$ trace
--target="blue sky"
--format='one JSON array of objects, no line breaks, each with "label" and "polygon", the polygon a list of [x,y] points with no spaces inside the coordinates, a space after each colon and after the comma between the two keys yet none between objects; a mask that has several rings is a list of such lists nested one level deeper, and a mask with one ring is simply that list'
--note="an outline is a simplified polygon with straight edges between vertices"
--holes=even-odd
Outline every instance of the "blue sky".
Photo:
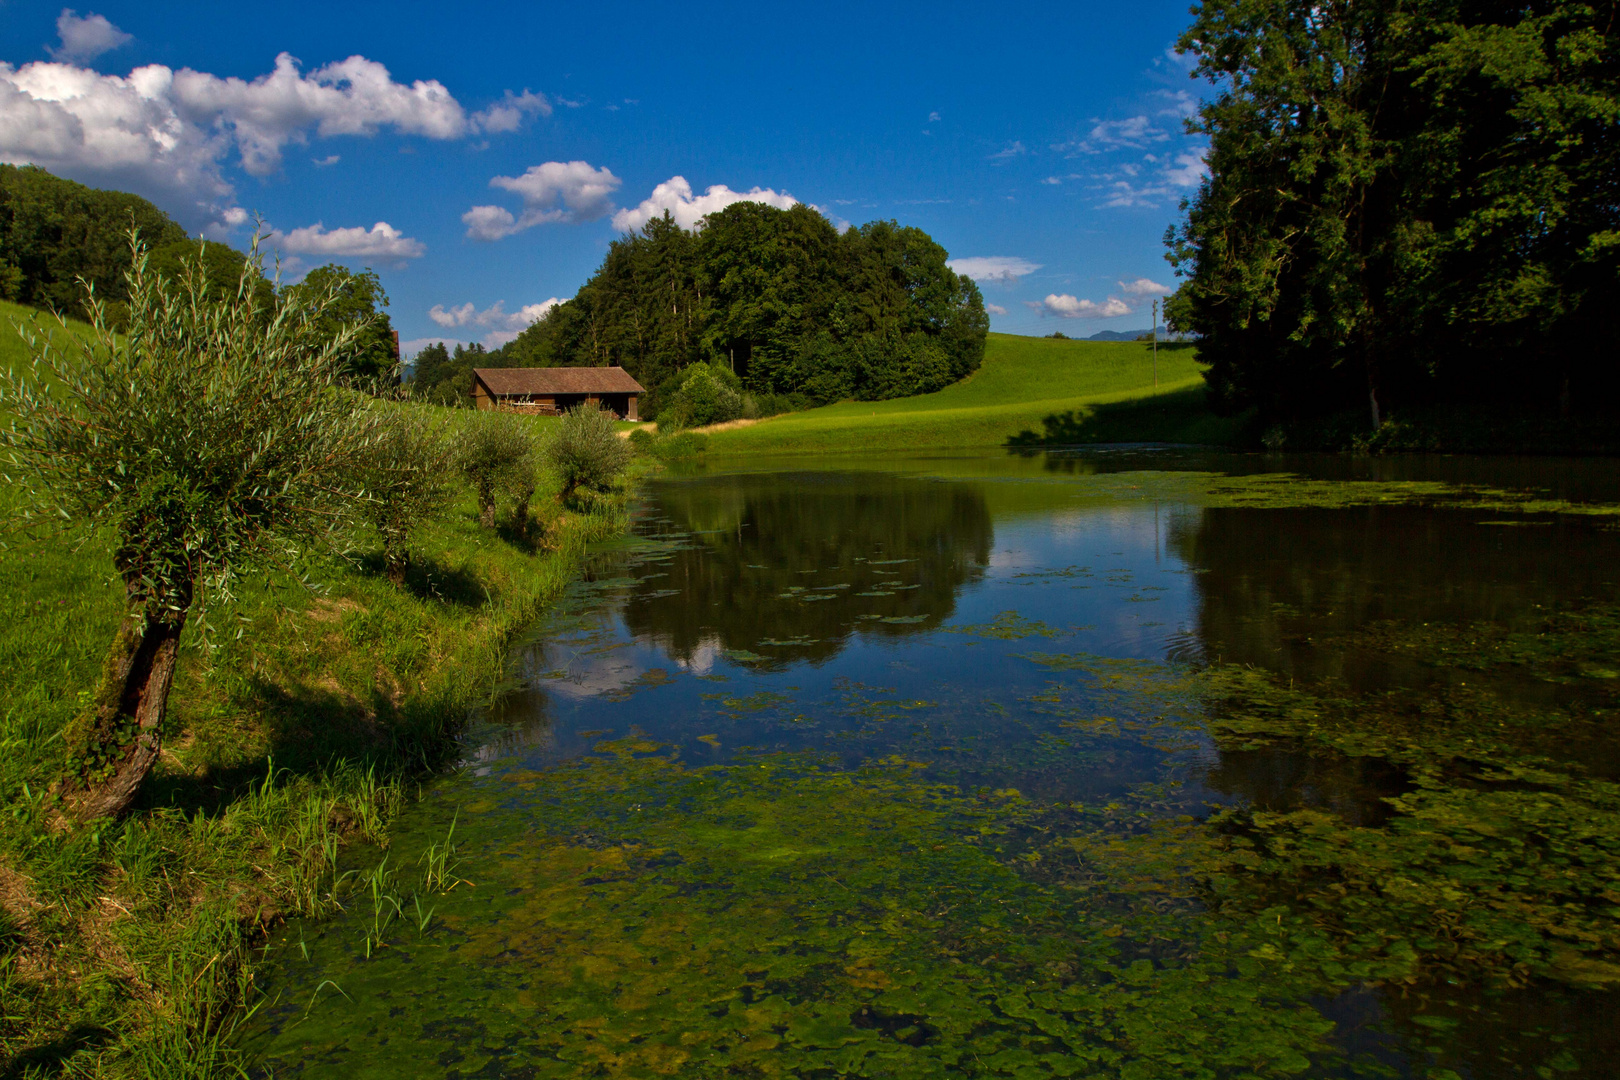
[{"label": "blue sky", "polygon": [[1169,48],[1188,19],[1186,2],[1025,5],[613,5],[357,3],[250,5],[134,3],[82,7],[0,0],[0,162],[34,162],[92,185],[137,190],[196,231],[244,244],[251,214],[263,215],[293,271],[331,261],[377,269],[392,300],[390,314],[407,343],[442,338],[500,343],[555,300],[573,295],[619,231],[666,207],[687,220],[739,196],[812,203],[840,223],[890,218],[925,229],[980,281],[996,330],[1030,334],[1145,328],[1155,287],[1173,285],[1161,238],[1201,174],[1201,144],[1181,127],[1201,90]]}]

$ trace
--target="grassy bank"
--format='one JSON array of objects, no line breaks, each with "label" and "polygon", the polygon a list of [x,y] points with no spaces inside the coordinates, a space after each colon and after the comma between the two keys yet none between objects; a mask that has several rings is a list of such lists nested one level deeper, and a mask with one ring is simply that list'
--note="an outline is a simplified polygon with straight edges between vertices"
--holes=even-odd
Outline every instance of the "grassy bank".
[{"label": "grassy bank", "polygon": [[1226,443],[1235,441],[1241,424],[1212,416],[1203,404],[1201,370],[1191,343],[1160,343],[1156,365],[1151,344],[1085,342],[990,334],[984,363],[974,375],[937,393],[883,402],[845,402],[713,434],[712,450],[717,453],[823,453],[968,448],[1055,443],[1152,441]]},{"label": "grassy bank", "polygon": [[[53,828],[51,787],[62,770],[61,730],[92,688],[123,608],[107,544],[9,535],[0,560],[0,965],[0,1076],[190,1077],[236,1075],[226,1043],[232,1025],[255,1000],[253,948],[264,928],[289,915],[327,912],[357,886],[336,871],[342,847],[358,839],[386,846],[389,817],[408,795],[409,781],[444,761],[468,712],[487,702],[503,677],[509,644],[576,575],[589,542],[623,532],[618,503],[594,515],[565,514],[545,490],[535,499],[544,532],[532,540],[480,527],[470,495],[423,532],[404,588],[389,585],[369,534],[356,534],[354,551],[315,559],[300,568],[322,586],[312,593],[288,574],[257,581],[233,609],[216,611],[210,641],[189,629],[164,731],[165,750],[136,813],[94,829]],[[18,362],[20,349],[7,323],[0,323],[0,364]],[[16,496],[0,488],[0,513],[13,517]],[[409,867],[400,877],[425,876],[431,867]]]}]

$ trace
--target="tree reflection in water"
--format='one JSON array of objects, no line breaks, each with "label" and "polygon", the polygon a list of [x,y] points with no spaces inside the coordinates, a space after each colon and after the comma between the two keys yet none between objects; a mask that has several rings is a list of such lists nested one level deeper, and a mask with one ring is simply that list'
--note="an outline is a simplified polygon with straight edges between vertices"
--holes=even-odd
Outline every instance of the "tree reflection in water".
[{"label": "tree reflection in water", "polygon": [[628,629],[688,666],[702,667],[716,652],[756,653],[755,667],[771,671],[795,662],[822,662],[836,655],[854,634],[893,637],[936,628],[954,613],[958,590],[983,576],[994,538],[991,516],[976,485],[885,476],[814,473],[791,477],[739,475],[650,485],[654,535],[690,534],[690,539],[665,562],[664,576],[644,576],[628,595],[621,614]]}]

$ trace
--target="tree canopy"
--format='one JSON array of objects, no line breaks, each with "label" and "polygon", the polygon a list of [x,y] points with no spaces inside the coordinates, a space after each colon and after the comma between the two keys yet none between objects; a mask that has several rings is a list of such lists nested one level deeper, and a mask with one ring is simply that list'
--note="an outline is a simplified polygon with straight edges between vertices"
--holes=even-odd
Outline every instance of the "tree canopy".
[{"label": "tree canopy", "polygon": [[881,221],[840,233],[821,213],[803,204],[784,210],[745,201],[708,216],[694,231],[680,228],[666,215],[613,242],[601,266],[573,299],[556,307],[485,366],[592,366],[619,363],[651,392],[647,412],[659,409],[659,390],[685,367],[701,360],[736,373],[748,391],[766,394],[803,394],[817,401],[891,398],[936,390],[973,372],[981,361],[989,323],[977,285],[946,267],[947,252],[921,230]]},{"label": "tree canopy", "polygon": [[1613,3],[1417,1],[1204,0],[1180,43],[1219,91],[1192,126],[1210,137],[1209,176],[1167,239],[1186,285],[1166,310],[1173,326],[1198,333],[1214,399],[1231,410],[1254,406],[1271,419],[1294,419],[1359,406],[1376,427],[1392,406],[1471,402],[1613,407],[1620,293],[1620,66]]},{"label": "tree canopy", "polygon": [[370,383],[395,380],[398,355],[396,336],[386,311],[389,302],[377,274],[369,269],[356,273],[336,263],[310,270],[301,282],[285,289],[298,302],[310,302],[317,297],[327,300],[320,316],[321,331],[333,339],[346,327],[356,328],[343,364],[343,375],[349,380]]},{"label": "tree canopy", "polygon": [[[128,193],[99,190],[55,176],[37,167],[0,164],[0,298],[83,318],[88,316],[78,278],[84,278],[102,301],[127,300],[126,275],[131,267],[128,231],[133,225],[154,252],[168,245],[190,243],[183,228],[149,201]],[[233,269],[224,280],[235,280]]]}]

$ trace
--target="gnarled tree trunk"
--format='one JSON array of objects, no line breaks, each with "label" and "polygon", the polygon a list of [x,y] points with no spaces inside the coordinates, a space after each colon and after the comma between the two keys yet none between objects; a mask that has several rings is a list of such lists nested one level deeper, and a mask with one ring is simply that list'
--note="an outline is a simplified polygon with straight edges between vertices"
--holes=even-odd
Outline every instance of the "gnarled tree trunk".
[{"label": "gnarled tree trunk", "polygon": [[107,657],[93,701],[69,729],[69,746],[80,772],[69,789],[68,799],[73,815],[81,820],[120,815],[131,806],[143,781],[157,761],[161,748],[161,730],[178,656],[179,641],[186,617],[184,611],[161,610],[149,605],[132,606],[123,620]]}]

